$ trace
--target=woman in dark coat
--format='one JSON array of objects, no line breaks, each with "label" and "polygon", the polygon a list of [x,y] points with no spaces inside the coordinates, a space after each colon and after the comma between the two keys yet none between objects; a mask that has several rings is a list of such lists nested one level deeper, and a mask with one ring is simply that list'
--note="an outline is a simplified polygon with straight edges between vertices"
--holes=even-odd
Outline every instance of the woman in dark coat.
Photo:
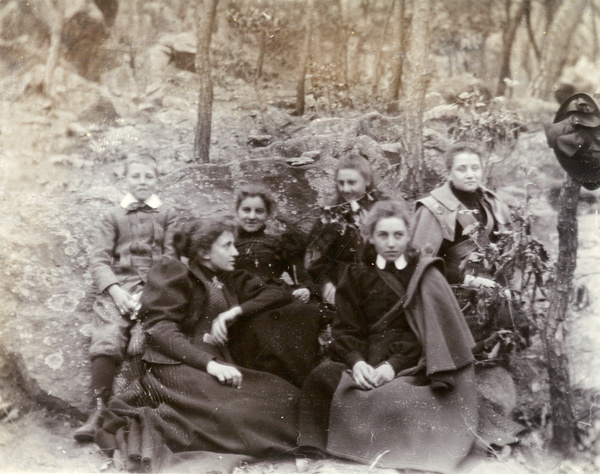
[{"label": "woman in dark coat", "polygon": [[477,392],[474,380],[472,348],[473,340],[450,288],[440,272],[438,259],[420,258],[408,246],[410,221],[405,205],[396,201],[380,201],[373,206],[363,225],[363,235],[367,243],[363,264],[349,265],[337,289],[336,298],[337,309],[332,328],[332,359],[322,363],[308,376],[302,391],[299,446],[306,454],[326,453],[366,463],[378,462],[383,467],[445,471],[454,469],[468,453],[474,440],[477,423]]},{"label": "woman in dark coat", "polygon": [[339,159],[335,170],[336,198],[333,204],[323,207],[320,217],[310,233],[312,239],[308,246],[305,260],[307,270],[312,279],[321,290],[324,300],[333,303],[336,288],[347,266],[354,263],[359,263],[364,243],[360,231],[360,227],[365,215],[382,196],[375,188],[372,169],[366,159],[356,153],[349,153]]},{"label": "woman in dark coat", "polygon": [[297,436],[297,388],[273,374],[241,368],[235,364],[228,350],[237,343],[230,331],[240,321],[253,318],[262,312],[290,303],[292,296],[278,286],[268,285],[245,271],[234,271],[235,249],[233,224],[221,221],[195,221],[187,232],[178,232],[173,241],[178,255],[189,258],[189,267],[178,260],[166,257],[151,269],[141,301],[140,314],[147,340],[147,347],[143,355],[147,371],[111,403],[102,428],[95,436],[96,443],[110,454],[119,451],[127,469],[156,471],[177,463],[184,451],[187,459],[195,452],[235,453],[261,457],[292,452]]},{"label": "woman in dark coat", "polygon": [[[238,225],[236,244],[239,254],[236,258],[235,269],[248,271],[268,283],[276,284],[293,296],[295,301],[285,306],[239,322],[232,329],[237,343],[230,350],[237,363],[245,367],[273,373],[300,387],[306,377],[317,364],[319,347],[318,336],[324,321],[318,306],[309,302],[312,283],[304,268],[303,261],[304,250],[298,240],[293,238],[291,234],[275,235],[266,232],[266,225],[275,208],[275,201],[269,190],[262,184],[248,183],[241,186],[236,193],[236,214]],[[287,283],[282,276],[287,273]]]}]

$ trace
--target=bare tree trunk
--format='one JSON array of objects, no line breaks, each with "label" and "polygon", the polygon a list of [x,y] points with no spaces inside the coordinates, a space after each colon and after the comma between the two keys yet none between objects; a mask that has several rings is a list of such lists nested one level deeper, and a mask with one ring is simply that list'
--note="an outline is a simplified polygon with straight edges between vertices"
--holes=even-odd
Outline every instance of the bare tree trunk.
[{"label": "bare tree trunk", "polygon": [[592,2],[591,7],[591,23],[593,39],[593,44],[592,59],[594,62],[597,60],[600,53],[600,49],[598,29],[597,20],[598,12],[596,7]]},{"label": "bare tree trunk", "polygon": [[255,83],[262,75],[264,58],[266,45],[267,33],[266,29],[262,29],[259,34],[260,34],[259,43],[259,49],[256,69],[255,76]]},{"label": "bare tree trunk", "polygon": [[545,99],[549,97],[557,80],[560,76],[569,52],[569,45],[576,29],[580,22],[581,17],[588,0],[570,0],[564,2],[558,9],[553,16],[553,20],[551,24],[542,47],[540,66],[538,72],[530,83],[528,89],[529,96]]},{"label": "bare tree trunk", "polygon": [[398,52],[394,57],[394,62],[392,72],[392,78],[389,86],[388,97],[388,109],[392,110],[396,108],[402,81],[404,58],[403,59],[405,42],[406,38],[407,22],[404,16],[405,8],[405,0],[401,0],[400,4],[398,22]]},{"label": "bare tree trunk", "polygon": [[199,92],[198,119],[194,147],[194,159],[206,163],[210,161],[210,147],[212,112],[213,94],[210,60],[210,48],[215,19],[216,9],[218,0],[202,0],[197,7],[197,48],[195,65],[199,78]]},{"label": "bare tree trunk", "polygon": [[556,280],[552,289],[548,314],[541,327],[542,338],[550,385],[550,397],[552,428],[553,432],[552,443],[555,448],[566,454],[571,454],[575,451],[576,443],[576,422],[573,409],[568,364],[567,350],[564,337],[566,332],[564,327],[567,315],[577,257],[578,237],[577,209],[580,190],[580,185],[567,175],[560,194],[558,219],[559,249],[556,276]]},{"label": "bare tree trunk", "polygon": [[406,97],[404,115],[404,138],[407,152],[404,157],[399,179],[400,186],[407,199],[413,199],[424,192],[422,169],[422,164],[424,160],[422,124],[426,91],[430,80],[430,72],[428,67],[429,43],[429,16],[433,9],[431,0],[419,0],[414,3],[407,55],[407,60],[410,66],[406,71]]},{"label": "bare tree trunk", "polygon": [[389,10],[386,15],[384,26],[377,48],[375,63],[375,71],[374,78],[373,93],[376,95],[378,92],[381,73],[381,61],[383,46],[385,40],[387,36],[389,24],[395,8],[396,0],[392,0],[390,5]]},{"label": "bare tree trunk", "polygon": [[305,110],[305,79],[308,67],[310,61],[311,37],[313,33],[313,23],[312,18],[313,0],[308,0],[306,4],[305,19],[305,35],[301,55],[301,60],[299,74],[296,91],[296,104],[295,115],[303,115]]},{"label": "bare tree trunk", "polygon": [[43,93],[51,97],[52,92],[54,73],[60,54],[62,39],[62,33],[64,22],[64,8],[60,2],[48,2],[48,8],[47,12],[52,16],[51,21],[51,28],[50,45],[46,62],[43,86]]},{"label": "bare tree trunk", "polygon": [[507,85],[506,87],[505,78],[511,78],[511,71],[510,64],[512,49],[517,30],[525,14],[530,7],[530,0],[522,0],[513,18],[510,14],[510,8],[507,8],[507,24],[510,26],[504,30],[502,40],[502,50],[501,55],[500,68],[496,90],[496,96],[501,96],[505,94]]}]

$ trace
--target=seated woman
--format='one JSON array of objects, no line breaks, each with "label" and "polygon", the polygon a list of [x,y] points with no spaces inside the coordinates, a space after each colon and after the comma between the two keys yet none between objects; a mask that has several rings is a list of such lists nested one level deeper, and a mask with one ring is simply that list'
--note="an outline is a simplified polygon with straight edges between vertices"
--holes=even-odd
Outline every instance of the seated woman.
[{"label": "seated woman", "polygon": [[337,310],[332,327],[332,359],[321,363],[308,377],[302,390],[299,430],[299,450],[309,455],[325,453],[370,464],[377,459],[380,466],[388,468],[409,468],[438,471],[453,470],[468,453],[473,442],[477,425],[477,392],[474,380],[472,348],[473,340],[450,288],[439,270],[440,259],[421,258],[408,246],[410,219],[405,204],[397,201],[378,201],[363,222],[362,231],[366,244],[363,263],[349,265],[337,288],[336,299]]},{"label": "seated woman", "polygon": [[292,301],[291,294],[274,285],[268,285],[245,271],[234,271],[234,260],[238,253],[234,245],[234,226],[226,221],[193,221],[188,231],[175,233],[174,246],[178,255],[189,258],[189,267],[176,259],[165,257],[151,269],[141,300],[140,315],[147,339],[147,345],[143,357],[148,369],[121,394],[111,402],[102,427],[96,434],[95,442],[110,454],[118,450],[128,470],[158,471],[176,463],[184,457],[190,458],[192,452],[236,453],[262,457],[267,455],[288,453],[295,447],[297,435],[297,388],[273,374],[241,368],[234,363],[227,347],[235,347],[235,338],[228,336],[229,326]]},{"label": "seated woman", "polygon": [[[475,143],[457,143],[446,152],[446,164],[448,172],[448,179],[446,183],[432,191],[430,195],[417,201],[412,244],[427,256],[438,256],[444,260],[446,277],[450,284],[457,284],[474,290],[456,292],[462,307],[467,306],[468,301],[475,298],[475,288],[482,286],[492,287],[496,285],[489,271],[485,271],[483,265],[470,261],[469,256],[481,246],[498,241],[495,233],[508,230],[511,223],[510,209],[495,194],[482,186],[483,169],[481,159],[481,151]],[[477,345],[475,352],[478,354],[494,344],[494,338],[488,341],[494,331],[511,325],[511,316],[494,308],[489,308],[493,313],[492,317],[484,321],[477,313],[475,304],[471,304],[472,311],[466,311],[465,317],[476,341]],[[483,229],[478,234],[476,243],[464,230],[477,228]]]},{"label": "seated woman", "polygon": [[[275,202],[269,190],[262,184],[244,184],[236,191],[236,213],[238,225],[236,244],[239,253],[235,261],[235,269],[248,271],[268,283],[274,283],[291,292],[297,300],[285,306],[239,322],[230,329],[237,343],[229,349],[239,365],[276,374],[300,388],[309,372],[318,364],[319,332],[324,320],[317,305],[309,304],[311,281],[303,266],[304,248],[289,234],[278,236],[265,232],[266,225],[274,210]],[[282,276],[286,272],[292,285],[285,282]]]},{"label": "seated woman", "polygon": [[322,291],[323,298],[331,304],[335,298],[335,289],[348,265],[359,262],[364,243],[360,233],[360,227],[365,215],[382,196],[375,188],[372,170],[368,161],[359,154],[349,153],[339,159],[335,170],[336,198],[333,204],[323,208],[320,218],[310,233],[312,240],[308,246],[306,258],[306,268],[313,281]]},{"label": "seated woman", "polygon": [[[497,285],[509,286],[509,277],[504,271],[494,277],[495,269],[486,269],[481,260],[477,261],[471,257],[478,249],[498,242],[498,233],[509,230],[512,223],[511,211],[495,194],[482,186],[483,170],[480,148],[476,144],[464,142],[455,144],[445,153],[448,181],[431,192],[429,196],[417,201],[412,242],[426,256],[437,256],[444,259],[446,278],[452,286],[476,343],[474,350],[475,357],[482,362],[476,369],[477,378],[484,387],[488,377],[503,385],[507,393],[515,393],[515,387],[509,374],[501,367],[495,367],[507,353],[504,349],[509,348],[499,330],[518,330],[513,333],[520,336],[520,343],[527,342],[529,334],[527,321],[522,318],[515,307],[503,302],[482,307],[479,303],[478,287],[486,287],[491,289]],[[518,441],[518,435],[525,428],[510,419],[512,408],[500,397],[494,401],[494,393],[488,389],[482,394],[479,411],[479,440],[485,445],[503,446]],[[477,229],[476,240],[470,237],[469,230]],[[487,314],[482,318],[481,308]]]}]

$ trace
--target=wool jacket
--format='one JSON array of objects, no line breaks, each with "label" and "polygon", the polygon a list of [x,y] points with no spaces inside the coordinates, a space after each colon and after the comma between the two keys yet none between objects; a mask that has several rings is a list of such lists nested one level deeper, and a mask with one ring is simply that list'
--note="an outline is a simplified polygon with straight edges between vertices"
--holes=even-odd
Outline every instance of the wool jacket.
[{"label": "wool jacket", "polygon": [[[430,195],[417,201],[412,234],[412,244],[415,248],[420,249],[423,256],[432,257],[438,256],[444,259],[447,265],[446,256],[439,253],[444,241],[455,244],[467,239],[467,236],[456,236],[459,212],[468,210],[451,191],[449,181],[443,185],[433,190]],[[485,188],[480,188],[484,207],[489,210],[490,216],[494,221],[490,228],[494,231],[505,231],[511,224],[511,215],[508,206],[498,199],[495,193]]]},{"label": "wool jacket", "polygon": [[99,224],[93,240],[90,262],[92,277],[97,289],[101,293],[114,284],[123,284],[127,282],[128,288],[145,281],[148,272],[152,265],[163,255],[173,255],[172,239],[175,228],[176,212],[172,207],[163,204],[158,201],[158,207],[147,207],[143,210],[131,211],[120,205],[110,210],[100,218]]}]

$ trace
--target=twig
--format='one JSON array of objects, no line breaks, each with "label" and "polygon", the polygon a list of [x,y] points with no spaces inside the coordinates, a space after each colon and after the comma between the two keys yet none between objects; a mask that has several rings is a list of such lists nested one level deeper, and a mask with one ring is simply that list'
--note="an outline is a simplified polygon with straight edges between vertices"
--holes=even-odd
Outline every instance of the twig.
[{"label": "twig", "polygon": [[373,462],[369,467],[367,470],[367,473],[371,471],[376,465],[383,456],[389,452],[389,450],[386,450],[378,455]]}]

